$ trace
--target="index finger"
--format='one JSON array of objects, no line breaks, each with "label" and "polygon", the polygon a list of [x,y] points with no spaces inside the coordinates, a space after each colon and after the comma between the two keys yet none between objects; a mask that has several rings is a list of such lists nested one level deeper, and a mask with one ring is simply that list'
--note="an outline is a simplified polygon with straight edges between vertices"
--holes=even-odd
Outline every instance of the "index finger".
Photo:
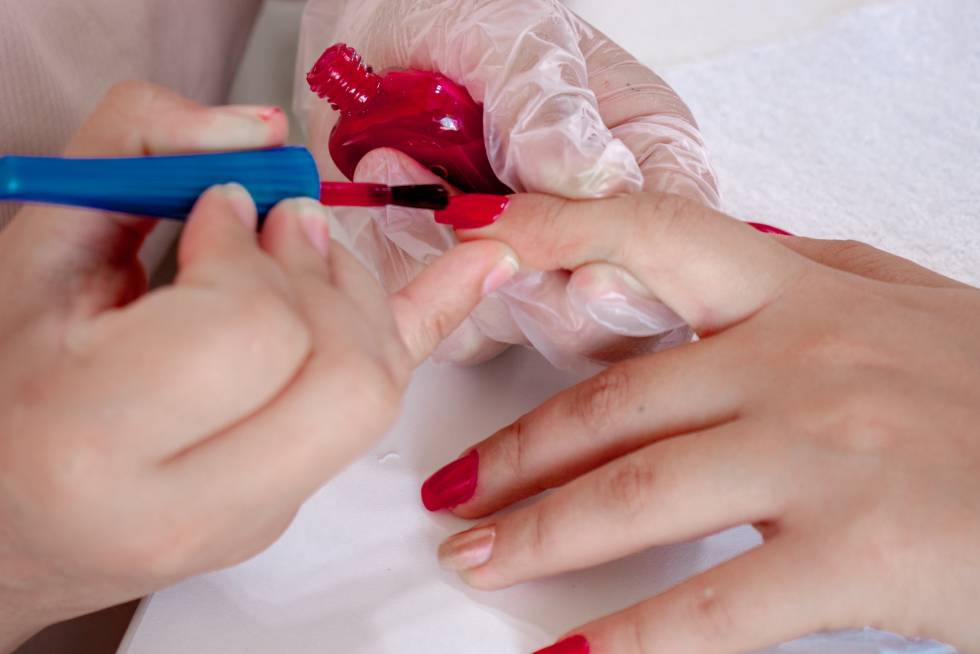
[{"label": "index finger", "polygon": [[[590,263],[605,262],[622,266],[701,334],[716,332],[745,319],[777,298],[789,285],[816,266],[781,245],[731,217],[675,195],[649,192],[598,200],[574,201],[534,194],[511,196],[504,212],[491,226],[457,232],[461,240],[492,239],[504,242],[516,252],[522,263],[539,270],[574,269]],[[437,220],[467,224],[474,216],[466,199],[454,202]]]}]

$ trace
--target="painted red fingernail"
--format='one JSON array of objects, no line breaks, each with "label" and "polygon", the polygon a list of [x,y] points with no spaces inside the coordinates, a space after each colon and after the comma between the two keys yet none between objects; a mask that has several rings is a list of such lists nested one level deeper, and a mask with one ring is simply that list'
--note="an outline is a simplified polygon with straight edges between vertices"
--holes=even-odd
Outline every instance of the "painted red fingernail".
[{"label": "painted red fingernail", "polygon": [[759,231],[765,233],[789,236],[793,236],[793,234],[781,228],[762,223],[754,222],[748,222],[747,224]]},{"label": "painted red fingernail", "polygon": [[534,654],[589,654],[590,648],[588,641],[584,636],[579,635],[575,635],[559,642],[549,647],[534,652]]},{"label": "painted red fingernail", "polygon": [[479,464],[479,456],[477,450],[473,450],[466,455],[442,468],[427,479],[423,484],[421,490],[422,501],[426,509],[430,511],[436,511],[453,508],[467,501],[473,497],[477,484]]},{"label": "painted red fingernail", "polygon": [[456,229],[475,229],[487,226],[495,222],[507,208],[509,201],[508,196],[478,194],[453,196],[447,209],[435,211],[435,219],[437,223],[449,225]]}]

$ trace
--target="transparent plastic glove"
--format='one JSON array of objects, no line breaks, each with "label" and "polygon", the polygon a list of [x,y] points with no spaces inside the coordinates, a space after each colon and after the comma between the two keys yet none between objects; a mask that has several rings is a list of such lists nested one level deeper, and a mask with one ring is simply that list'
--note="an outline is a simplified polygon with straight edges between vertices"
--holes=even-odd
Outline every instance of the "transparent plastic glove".
[{"label": "transparent plastic glove", "polygon": [[[391,67],[437,70],[462,83],[485,108],[485,131],[488,155],[498,177],[515,190],[546,192],[572,198],[600,197],[644,188],[672,192],[715,206],[718,202],[716,186],[698,130],[686,106],[662,79],[554,0],[369,0],[340,6],[329,0],[312,0],[307,7],[302,27],[296,91],[297,112],[307,119],[310,144],[326,176],[335,171],[326,152],[329,132],[337,116],[306,89],[302,77],[325,47],[340,39],[351,44],[378,70]],[[647,294],[622,271],[606,265],[581,268],[573,274],[525,271],[487,303],[462,329],[470,336],[459,335],[439,350],[442,358],[464,363],[482,360],[501,348],[481,341],[472,330],[475,324],[483,338],[505,343],[530,342],[559,367],[582,367],[591,361],[608,361],[687,340],[691,333],[675,314]],[[354,239],[375,252],[392,254],[393,242],[402,252],[397,269],[403,272],[417,271],[433,253],[415,242],[389,238],[392,226],[410,218],[426,225],[426,244],[454,240],[426,217],[374,209],[345,216],[345,227],[366,236]],[[407,175],[421,182],[422,170],[404,171],[408,158],[388,155],[383,165],[366,165],[357,177],[393,183]],[[392,269],[387,276],[374,268],[392,289],[407,282]],[[376,225],[367,230],[366,213]],[[370,237],[392,241],[369,244]]]}]

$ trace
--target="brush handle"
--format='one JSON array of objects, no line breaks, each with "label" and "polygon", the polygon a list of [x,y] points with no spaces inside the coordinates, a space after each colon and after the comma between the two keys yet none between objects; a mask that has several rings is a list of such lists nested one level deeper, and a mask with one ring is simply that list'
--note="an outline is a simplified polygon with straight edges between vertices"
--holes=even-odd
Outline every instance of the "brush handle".
[{"label": "brush handle", "polygon": [[80,159],[45,157],[11,156],[0,157],[0,199],[57,204],[105,210],[159,218],[185,220],[199,196],[212,185],[236,182],[245,187],[253,197],[261,218],[281,200],[293,197],[320,198],[319,172],[308,149],[300,147],[283,147],[272,149],[223,153],[127,158]]}]

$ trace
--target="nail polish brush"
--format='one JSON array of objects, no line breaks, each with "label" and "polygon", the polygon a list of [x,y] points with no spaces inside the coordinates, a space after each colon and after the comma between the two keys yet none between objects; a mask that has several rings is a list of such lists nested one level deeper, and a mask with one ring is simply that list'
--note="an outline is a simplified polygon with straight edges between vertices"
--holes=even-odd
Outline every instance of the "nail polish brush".
[{"label": "nail polish brush", "polygon": [[448,207],[448,190],[439,184],[398,186],[345,182],[321,182],[314,159],[305,147],[283,147],[260,150],[216,153],[118,158],[73,158],[14,156],[0,156],[0,201],[36,202],[90,208],[159,218],[185,220],[198,197],[215,184],[239,183],[253,196],[260,217],[264,217],[279,201],[294,197],[312,197],[329,206],[378,206],[391,205],[439,210]]}]

